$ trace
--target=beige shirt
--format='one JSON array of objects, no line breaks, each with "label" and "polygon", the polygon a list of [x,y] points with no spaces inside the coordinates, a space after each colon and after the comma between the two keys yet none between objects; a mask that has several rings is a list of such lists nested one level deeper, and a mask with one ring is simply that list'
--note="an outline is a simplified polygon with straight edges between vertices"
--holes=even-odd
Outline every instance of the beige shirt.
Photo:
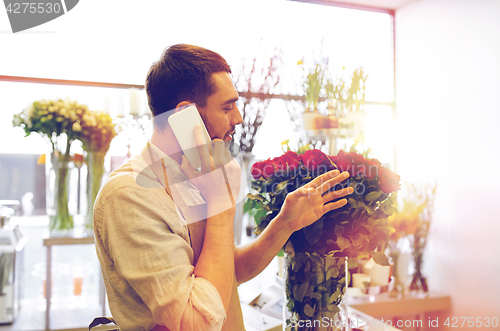
[{"label": "beige shirt", "polygon": [[[193,273],[195,264],[202,249],[206,220],[188,224],[190,218],[200,219],[206,207],[200,193],[189,182],[180,171],[177,163],[151,144],[153,155],[147,147],[142,154],[131,159],[111,174],[99,194],[94,207],[94,227],[97,253],[100,261],[109,301],[110,310],[121,330],[244,330],[235,278],[229,310],[226,315],[220,295],[210,281],[201,277],[195,277]],[[175,196],[182,193],[183,203],[175,205],[171,197]],[[165,185],[161,158],[164,162],[169,185]],[[170,194],[165,191],[168,186]]]}]

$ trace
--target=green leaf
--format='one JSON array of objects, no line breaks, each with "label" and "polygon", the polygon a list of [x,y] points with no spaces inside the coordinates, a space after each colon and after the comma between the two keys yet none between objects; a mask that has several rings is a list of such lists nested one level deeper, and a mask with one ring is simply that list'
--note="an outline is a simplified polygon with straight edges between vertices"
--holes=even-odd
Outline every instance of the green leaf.
[{"label": "green leaf", "polygon": [[294,255],[295,257],[295,253],[292,242],[289,240],[288,240],[285,246],[285,247],[284,251],[289,255],[293,257]]},{"label": "green leaf", "polygon": [[374,213],[373,207],[372,209],[371,207],[367,205],[363,202],[360,201],[359,204],[359,206],[364,208],[367,212],[370,215]]},{"label": "green leaf", "polygon": [[333,313],[337,313],[341,310],[340,309],[338,306],[334,305],[329,305],[327,308],[329,312]]},{"label": "green leaf", "polygon": [[311,259],[318,264],[322,265],[322,261],[321,258],[313,253],[312,254],[308,253],[306,253],[310,259]]},{"label": "green leaf", "polygon": [[393,214],[398,213],[398,209],[395,208],[391,206],[390,207],[385,210],[385,211],[388,215],[392,215]]},{"label": "green leaf", "polygon": [[329,304],[331,304],[337,300],[341,295],[341,293],[340,289],[338,289],[330,296],[329,300]]},{"label": "green leaf", "polygon": [[329,280],[331,278],[336,278],[338,277],[340,272],[338,268],[336,267],[331,267],[327,272],[326,276],[326,280]]},{"label": "green leaf", "polygon": [[348,269],[352,269],[358,267],[358,260],[356,259],[348,259]]},{"label": "green leaf", "polygon": [[287,181],[284,181],[282,182],[277,185],[277,189],[276,192],[282,191],[282,190],[286,188],[288,183]]},{"label": "green leaf", "polygon": [[339,268],[335,267],[334,267],[327,271],[330,273],[330,277],[333,278],[337,278],[339,276],[340,272]]},{"label": "green leaf", "polygon": [[315,222],[307,227],[303,228],[303,231],[307,240],[311,246],[318,242],[323,232],[323,218],[321,218]]},{"label": "green leaf", "polygon": [[[293,311],[294,307],[294,301],[292,300],[290,300],[287,304],[288,311]],[[288,324],[288,319],[287,322]]]},{"label": "green leaf", "polygon": [[297,300],[298,294],[298,289],[299,285],[297,284],[295,284],[292,289],[292,293],[294,298],[296,299],[294,300]]},{"label": "green leaf", "polygon": [[337,262],[336,263],[336,259],[333,258],[329,256],[329,257],[326,258],[325,266],[325,270],[329,270],[332,266],[335,266]]},{"label": "green leaf", "polygon": [[264,199],[261,195],[257,194],[247,194],[247,197],[253,200],[265,201],[264,200]]},{"label": "green leaf", "polygon": [[305,273],[309,273],[311,270],[311,264],[309,260],[307,260],[305,266],[304,271]]},{"label": "green leaf", "polygon": [[357,235],[359,232],[359,234],[368,235],[370,234],[370,232],[366,227],[362,226],[360,226],[356,231]]},{"label": "green leaf", "polygon": [[309,286],[309,282],[304,282],[298,287],[297,291],[297,295],[296,299],[300,302],[302,302],[304,298],[306,292]]},{"label": "green leaf", "polygon": [[262,209],[263,209],[267,211],[271,211],[271,208],[267,205],[262,205]]},{"label": "green leaf", "polygon": [[321,294],[317,292],[313,292],[312,294],[311,292],[310,298],[317,299],[315,300],[319,300],[323,297],[322,296]]},{"label": "green leaf", "polygon": [[357,203],[356,199],[352,198],[348,198],[348,201],[352,209],[353,208],[357,208]]},{"label": "green leaf", "polygon": [[243,212],[246,213],[255,207],[255,200],[249,199],[247,199],[243,207]]},{"label": "green leaf", "polygon": [[338,246],[339,246],[341,250],[343,250],[350,246],[351,244],[350,240],[345,238],[341,236],[338,237],[336,242]]},{"label": "green leaf", "polygon": [[313,317],[314,315],[314,309],[308,304],[307,303],[304,307],[304,311],[305,315],[307,315],[309,317]]},{"label": "green leaf", "polygon": [[284,253],[283,248],[281,249],[280,250],[277,254],[278,257],[284,257]]},{"label": "green leaf", "polygon": [[374,201],[378,199],[381,195],[382,192],[380,191],[374,191],[369,193],[365,196],[365,200],[368,201]]},{"label": "green leaf", "polygon": [[253,232],[258,235],[259,235],[264,231],[267,226],[268,222],[266,221],[262,221],[264,222],[260,222],[256,228],[257,229]]},{"label": "green leaf", "polygon": [[325,276],[324,272],[321,270],[320,269],[317,273],[317,278],[316,280],[317,284],[322,284],[324,280]]},{"label": "green leaf", "polygon": [[339,225],[335,225],[335,229],[334,231],[336,236],[342,236],[342,233],[343,235],[345,229],[344,227]]},{"label": "green leaf", "polygon": [[378,264],[384,266],[390,266],[389,260],[385,254],[381,252],[370,252],[371,255],[374,261]]},{"label": "green leaf", "polygon": [[257,225],[259,225],[262,219],[262,218],[266,216],[268,211],[264,209],[259,209],[261,210],[258,210],[254,217],[254,219]]}]

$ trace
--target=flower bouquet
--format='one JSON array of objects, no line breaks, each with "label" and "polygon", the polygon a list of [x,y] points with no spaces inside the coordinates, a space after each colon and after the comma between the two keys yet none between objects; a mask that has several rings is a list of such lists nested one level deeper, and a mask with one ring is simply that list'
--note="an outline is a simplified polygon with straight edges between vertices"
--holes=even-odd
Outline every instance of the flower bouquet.
[{"label": "flower bouquet", "polygon": [[418,206],[419,210],[417,227],[413,236],[412,244],[413,248],[413,257],[415,265],[415,269],[411,283],[409,289],[412,293],[428,295],[428,287],[426,278],[422,274],[421,270],[423,262],[423,256],[426,245],[432,217],[437,186],[429,184],[426,184],[421,186],[409,185],[408,189],[410,198],[412,197],[415,205]]},{"label": "flower bouquet", "polygon": [[116,135],[115,125],[112,120],[109,114],[99,111],[90,111],[83,115],[81,123],[81,131],[79,138],[82,142],[83,148],[86,153],[86,162],[88,167],[87,180],[87,212],[84,226],[88,229],[93,229],[93,206],[98,193],[101,186],[101,182],[104,174],[104,159],[110,147],[111,141]]},{"label": "flower bouquet", "polygon": [[357,153],[340,151],[337,155],[329,156],[318,150],[312,149],[299,154],[289,150],[279,157],[255,163],[251,170],[253,178],[252,187],[256,192],[249,195],[244,207],[245,211],[256,209],[255,219],[257,223],[256,234],[261,233],[273,218],[277,216],[288,193],[293,191],[326,172],[336,169],[349,172],[351,177],[331,189],[336,190],[349,186],[355,190],[348,198],[348,203],[342,207],[327,213],[314,223],[292,234],[284,247],[286,268],[286,293],[288,311],[292,314],[285,323],[293,330],[313,330],[320,326],[331,326],[349,282],[344,265],[347,257],[350,268],[356,267],[358,259],[371,257],[379,264],[388,265],[388,259],[383,253],[388,241],[389,233],[387,218],[396,212],[394,192],[399,190],[399,176],[375,159],[368,159]]},{"label": "flower bouquet", "polygon": [[399,273],[400,269],[399,264],[400,252],[398,247],[403,239],[413,237],[418,229],[419,220],[419,216],[423,211],[423,206],[415,203],[413,197],[403,197],[398,205],[398,213],[391,215],[388,219],[388,224],[390,233],[389,254],[393,264],[394,287],[389,294],[392,297],[399,297],[399,295],[405,296],[405,284],[403,284],[401,275]]},{"label": "flower bouquet", "polygon": [[27,108],[18,114],[14,115],[13,121],[13,125],[23,128],[28,137],[32,132],[36,132],[47,138],[51,144],[51,153],[50,162],[52,167],[49,171],[48,198],[53,194],[53,200],[48,203],[50,220],[50,231],[73,229],[73,217],[69,214],[68,203],[69,165],[71,160],[70,149],[73,142],[78,139],[81,129],[80,122],[82,117],[88,110],[87,106],[68,99],[64,100],[61,99],[49,100],[42,99],[34,102]]}]

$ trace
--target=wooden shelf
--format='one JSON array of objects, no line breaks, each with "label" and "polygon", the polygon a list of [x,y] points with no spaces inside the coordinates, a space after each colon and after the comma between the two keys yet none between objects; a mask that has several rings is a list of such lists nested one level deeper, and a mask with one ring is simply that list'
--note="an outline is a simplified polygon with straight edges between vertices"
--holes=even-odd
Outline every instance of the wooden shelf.
[{"label": "wooden shelf", "polygon": [[413,314],[420,314],[451,309],[451,297],[449,296],[435,293],[431,293],[426,297],[419,297],[408,295],[400,299],[389,297],[387,292],[376,296],[354,297],[350,297],[349,302],[350,306],[371,316],[393,316]]},{"label": "wooden shelf", "polygon": [[94,236],[92,235],[93,236],[75,237],[53,237],[47,238],[43,240],[43,246],[67,245],[90,244],[94,244]]}]

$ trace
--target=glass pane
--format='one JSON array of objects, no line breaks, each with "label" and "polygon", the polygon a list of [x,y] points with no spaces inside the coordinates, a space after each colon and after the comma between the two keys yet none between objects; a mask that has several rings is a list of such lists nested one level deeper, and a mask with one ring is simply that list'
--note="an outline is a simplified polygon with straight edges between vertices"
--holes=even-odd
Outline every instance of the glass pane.
[{"label": "glass pane", "polygon": [[[86,87],[42,84],[0,82],[0,92],[2,96],[0,102],[0,138],[4,143],[0,145],[0,153],[23,154],[42,154],[49,151],[49,146],[47,141],[37,134],[31,134],[28,138],[22,129],[12,125],[13,115],[19,113],[33,102],[42,99],[62,99],[69,98],[89,106],[89,110],[100,110],[108,112],[113,117],[130,114],[130,107],[131,91],[125,89]],[[110,153],[117,155],[125,155],[127,151],[128,138],[120,143],[117,142],[122,139],[119,135],[112,143]],[[147,100],[144,90],[135,90],[138,105],[137,110],[138,114],[143,114],[148,111]],[[132,154],[137,154],[139,143],[147,140],[139,138],[134,141]]]},{"label": "glass pane", "polygon": [[257,160],[263,160],[269,158],[273,158],[282,154],[281,142],[287,139],[291,140],[291,146],[296,143],[297,134],[294,131],[285,103],[282,100],[274,99],[271,101],[265,118],[256,137],[256,141],[253,153]]},{"label": "glass pane", "polygon": [[365,110],[367,113],[365,140],[366,147],[372,148],[373,153],[373,157],[377,158],[382,163],[387,166],[393,167],[395,147],[395,128],[392,113],[392,108],[388,106],[380,106],[366,105]]},{"label": "glass pane", "polygon": [[[237,66],[243,57],[252,55],[260,48],[269,51],[281,46],[284,53],[283,71],[287,82],[283,87],[283,93],[295,94],[301,89],[300,80],[302,73],[297,66],[297,61],[303,58],[309,63],[324,55],[328,58],[330,67],[335,74],[340,74],[344,66],[348,74],[361,65],[369,75],[366,99],[374,101],[393,101],[393,61],[391,23],[391,16],[386,14],[291,1],[277,0],[234,1],[226,0],[204,1],[200,0],[184,1],[156,1],[144,3],[139,6],[123,5],[123,1],[110,0],[100,4],[99,10],[92,13],[94,20],[105,24],[82,24],[82,8],[77,7],[68,15],[73,15],[75,24],[70,31],[57,31],[57,25],[44,25],[29,32],[3,38],[0,56],[0,72],[4,75],[143,84],[150,65],[159,58],[163,49],[169,45],[181,42],[194,44],[210,48],[224,56],[232,66]],[[103,13],[112,13],[118,10],[121,15],[108,15],[102,20]],[[186,13],[186,15],[166,15],[169,13]],[[223,15],[221,8],[231,15]]]}]

